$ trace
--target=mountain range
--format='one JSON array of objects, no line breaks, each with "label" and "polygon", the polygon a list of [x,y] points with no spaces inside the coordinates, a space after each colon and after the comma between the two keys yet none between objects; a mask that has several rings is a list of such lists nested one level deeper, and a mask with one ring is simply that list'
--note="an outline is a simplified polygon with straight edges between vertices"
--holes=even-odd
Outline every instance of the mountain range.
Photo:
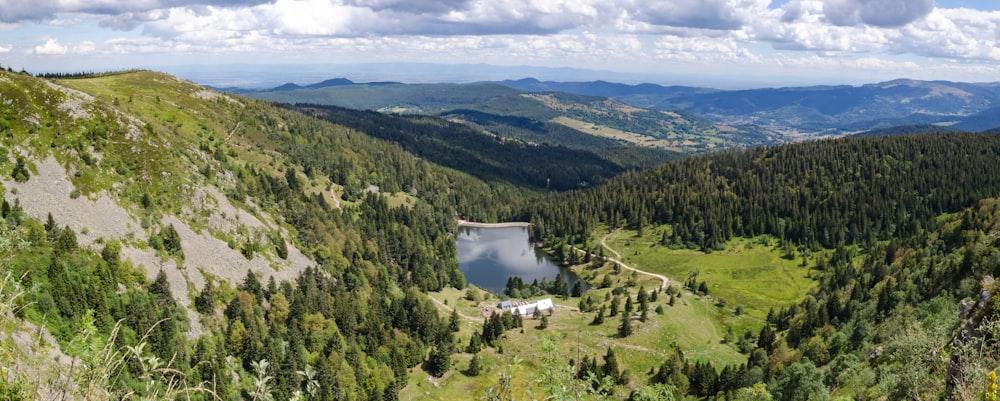
[{"label": "mountain range", "polygon": [[802,135],[838,135],[905,125],[930,124],[952,127],[959,130],[977,132],[1000,126],[1000,83],[961,83],[942,81],[897,80],[858,86],[818,86],[729,90],[684,86],[664,86],[653,84],[630,85],[603,81],[573,82],[543,81],[527,79],[482,82],[471,84],[448,84],[456,91],[469,87],[470,95],[443,99],[438,96],[433,84],[414,85],[401,96],[408,84],[394,83],[387,85],[362,84],[344,85],[346,80],[338,80],[336,85],[316,84],[304,88],[290,83],[280,87],[247,93],[252,96],[285,102],[305,101],[332,104],[348,107],[431,113],[450,108],[469,107],[504,93],[491,85],[498,85],[526,93],[568,93],[613,99],[638,108],[673,112],[682,111],[722,124],[747,126],[752,125],[765,129]]}]

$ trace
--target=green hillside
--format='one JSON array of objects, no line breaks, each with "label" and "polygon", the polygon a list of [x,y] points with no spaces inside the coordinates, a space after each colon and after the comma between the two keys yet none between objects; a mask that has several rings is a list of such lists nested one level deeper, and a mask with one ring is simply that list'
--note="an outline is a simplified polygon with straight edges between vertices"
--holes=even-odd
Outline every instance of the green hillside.
[{"label": "green hillside", "polygon": [[[537,189],[567,190],[598,184],[629,169],[649,168],[680,157],[677,153],[625,146],[614,143],[577,143],[573,146],[563,146],[561,138],[550,141],[545,138],[537,142],[505,135],[495,135],[460,124],[433,117],[414,115],[388,115],[376,112],[351,110],[334,106],[298,105],[295,109],[334,123],[352,127],[375,137],[395,143],[407,151],[436,164],[461,170],[489,182],[500,181]],[[577,138],[587,136],[578,133]]]},{"label": "green hillside", "polygon": [[[746,349],[747,365],[730,365],[717,374],[666,363],[647,378],[648,383],[665,383],[695,398],[712,397],[763,382],[775,399],[879,399],[976,399],[987,386],[986,373],[1000,366],[996,340],[997,311],[993,277],[1000,274],[998,176],[1000,137],[995,135],[937,134],[819,141],[691,158],[639,173],[628,173],[597,189],[557,195],[532,206],[533,235],[555,244],[592,244],[606,226],[631,228],[634,236],[613,236],[611,242],[629,263],[649,271],[669,274],[693,291],[708,293],[765,316],[767,323]],[[816,278],[816,285],[801,298],[793,290],[804,285],[783,277],[794,262],[801,262],[799,274]],[[745,247],[755,244],[772,250],[785,261],[764,262]]]},{"label": "green hillside", "polygon": [[687,153],[696,153],[721,149],[765,145],[786,142],[783,134],[750,125],[740,126],[717,124],[689,113],[643,109],[603,97],[584,96],[558,92],[540,93],[526,93],[495,84],[393,84],[360,84],[312,89],[258,92],[247,95],[285,103],[308,103],[387,112],[440,115],[454,121],[466,123],[503,137],[513,137],[557,145],[580,146],[580,141],[571,139],[584,134],[630,147],[658,149]]},{"label": "green hillside", "polygon": [[[429,348],[450,343],[450,333],[422,291],[464,286],[451,236],[458,213],[486,221],[507,217],[522,191],[504,183],[490,184],[418,159],[395,145],[259,101],[217,93],[167,75],[140,71],[49,81],[6,72],[0,74],[2,107],[5,191],[3,236],[5,269],[3,329],[8,333],[30,333],[34,324],[53,334],[51,346],[83,362],[79,364],[53,362],[13,336],[5,335],[1,362],[10,375],[3,385],[31,398],[60,393],[73,398],[112,399],[130,392],[153,399],[174,399],[191,390],[200,399],[238,399],[265,391],[286,398],[298,389],[319,399],[390,398],[406,383],[407,371],[423,361]],[[253,382],[269,376],[267,389],[254,388]],[[314,373],[307,380],[295,372],[306,369]]]}]

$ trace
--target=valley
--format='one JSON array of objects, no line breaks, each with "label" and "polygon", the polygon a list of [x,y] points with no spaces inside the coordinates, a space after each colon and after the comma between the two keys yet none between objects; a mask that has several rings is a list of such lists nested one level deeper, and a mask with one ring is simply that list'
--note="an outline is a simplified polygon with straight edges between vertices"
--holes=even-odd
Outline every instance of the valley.
[{"label": "valley", "polygon": [[[231,399],[322,400],[461,399],[738,399],[978,399],[991,385],[989,373],[1000,366],[996,330],[1000,309],[993,279],[1000,273],[1000,140],[996,134],[955,132],[934,126],[958,115],[987,127],[989,110],[970,107],[991,102],[992,86],[902,81],[854,87],[726,91],[686,87],[516,81],[467,84],[354,83],[343,79],[241,94],[220,92],[160,72],[132,71],[42,77],[0,70],[0,142],[3,197],[0,251],[5,274],[0,287],[0,363],[5,370],[0,395],[9,399]],[[508,277],[506,286],[486,290],[463,264],[462,237],[501,226],[519,231],[518,250],[485,252],[499,259],[507,252],[552,259],[551,273],[570,269],[585,285],[524,274]],[[493,312],[501,301],[552,299],[555,309],[525,316]],[[878,103],[895,128],[842,138],[845,133],[881,127],[856,110]],[[733,110],[733,99],[758,99],[764,91],[775,101],[771,108]],[[901,105],[937,110],[931,125],[898,127],[901,120],[924,120]],[[826,96],[858,101],[837,110],[805,110]],[[807,141],[780,132],[785,129],[811,132]],[[907,103],[883,96],[888,89],[903,93]],[[40,340],[23,340],[33,330]]]}]

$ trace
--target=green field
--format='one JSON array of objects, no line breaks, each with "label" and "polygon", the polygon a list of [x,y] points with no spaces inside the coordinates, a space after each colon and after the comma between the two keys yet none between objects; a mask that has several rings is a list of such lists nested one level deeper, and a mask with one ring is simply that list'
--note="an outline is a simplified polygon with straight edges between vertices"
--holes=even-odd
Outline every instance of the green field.
[{"label": "green field", "polygon": [[[626,338],[618,338],[619,317],[607,317],[601,326],[591,325],[596,312],[581,312],[576,308],[581,298],[552,298],[558,307],[549,320],[549,327],[543,330],[537,328],[539,321],[529,318],[524,320],[523,329],[508,330],[500,344],[501,351],[485,347],[480,353],[484,370],[479,377],[469,377],[463,373],[473,355],[460,353],[454,355],[452,368],[443,378],[433,378],[418,367],[411,369],[408,386],[401,391],[400,398],[404,400],[427,399],[447,400],[456,399],[478,399],[488,389],[497,385],[498,373],[513,363],[516,355],[520,361],[514,370],[515,398],[526,399],[542,363],[540,341],[544,338],[552,338],[563,361],[578,360],[583,355],[600,359],[608,347],[614,348],[618,359],[631,373],[633,383],[646,384],[649,372],[660,365],[668,354],[678,347],[690,361],[710,361],[721,370],[724,365],[746,363],[746,357],[723,339],[729,334],[738,338],[745,331],[756,333],[762,323],[759,319],[747,315],[736,316],[731,309],[716,306],[714,299],[703,297],[684,291],[671,307],[668,303],[670,296],[660,291],[656,301],[649,304],[647,322],[638,321],[639,311],[632,312],[634,333]],[[577,266],[575,270],[595,286],[585,293],[596,300],[598,305],[609,305],[603,299],[616,287],[625,287],[633,299],[640,288],[651,290],[661,285],[658,279],[624,270],[617,274],[609,263],[599,268]],[[476,304],[464,298],[465,290],[448,289],[428,295],[451,308],[457,308],[462,314],[479,317],[483,307],[495,307],[500,298],[493,296]],[[483,323],[464,319],[456,336],[460,348],[465,348],[471,335],[478,335]],[[596,288],[596,284],[606,275],[610,275],[614,284],[608,288]],[[451,313],[444,307],[440,307],[443,317]],[[663,315],[655,313],[657,305],[664,309]],[[630,278],[636,282],[629,286]]]},{"label": "green field", "polygon": [[[762,238],[730,240],[725,250],[708,253],[685,249],[677,250],[659,245],[659,240],[665,227],[654,229],[647,229],[644,237],[638,238],[635,231],[616,230],[607,237],[606,243],[621,254],[624,262],[635,268],[665,275],[682,284],[694,271],[698,273],[697,282],[705,281],[713,298],[724,300],[729,309],[741,305],[749,315],[759,318],[765,318],[769,309],[792,305],[801,300],[815,283],[810,277],[813,261],[803,267],[799,256],[793,260],[785,259],[781,250],[776,247],[778,240]],[[600,236],[593,241],[600,243]]]},{"label": "green field", "polygon": [[[486,371],[478,377],[469,377],[462,373],[472,356],[461,353],[454,355],[452,371],[442,378],[433,378],[418,368],[412,370],[408,386],[401,393],[401,399],[460,399],[479,398],[488,388],[497,386],[498,372],[513,363],[515,354],[521,360],[514,370],[515,397],[527,397],[532,381],[542,362],[540,340],[548,335],[554,341],[563,360],[578,360],[580,355],[600,358],[608,347],[614,348],[619,360],[631,372],[633,383],[646,384],[650,370],[655,369],[675,347],[682,350],[687,360],[710,361],[719,369],[728,364],[745,363],[746,357],[738,352],[733,343],[745,333],[757,334],[769,310],[791,305],[801,300],[815,283],[810,277],[812,261],[803,266],[801,254],[787,260],[775,240],[770,238],[738,239],[729,242],[725,250],[708,253],[684,249],[672,249],[658,244],[663,232],[670,227],[647,228],[645,237],[638,238],[635,231],[616,230],[605,236],[605,231],[592,238],[591,243],[598,244],[603,237],[610,248],[605,254],[612,257],[617,250],[625,263],[635,268],[668,276],[678,290],[693,271],[698,273],[697,282],[706,281],[710,296],[701,296],[684,289],[671,307],[668,303],[671,297],[661,290],[656,302],[650,304],[647,322],[633,321],[634,333],[625,339],[616,336],[620,320],[616,317],[607,317],[601,326],[590,325],[596,313],[576,310],[580,298],[553,299],[560,307],[550,319],[549,328],[537,330],[538,320],[526,319],[523,330],[509,330],[501,343],[502,353],[489,347],[480,353]],[[633,298],[640,287],[651,291],[662,284],[657,278],[621,269],[617,274],[611,262],[597,268],[581,264],[573,269],[593,286],[586,294],[603,304],[614,288],[625,288]],[[463,299],[464,291],[451,289],[429,295],[469,316],[480,316],[481,308],[494,306],[499,299],[495,296],[478,304]],[[465,320],[458,335],[461,347],[468,343],[469,336],[478,334],[482,323]],[[597,288],[607,274],[613,284],[607,288]],[[662,316],[652,311],[658,306],[664,307]]]}]

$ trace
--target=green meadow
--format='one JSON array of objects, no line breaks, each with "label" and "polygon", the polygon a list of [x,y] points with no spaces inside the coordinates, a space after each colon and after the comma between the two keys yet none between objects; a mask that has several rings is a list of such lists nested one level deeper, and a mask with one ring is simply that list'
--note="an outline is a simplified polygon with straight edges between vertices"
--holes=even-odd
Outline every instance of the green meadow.
[{"label": "green meadow", "polygon": [[[778,240],[765,237],[750,239],[734,239],[727,243],[726,249],[709,253],[686,249],[672,249],[659,244],[662,233],[668,227],[661,227],[647,230],[645,236],[639,238],[634,230],[615,230],[606,239],[607,245],[620,253],[625,263],[637,269],[665,275],[682,284],[693,274],[697,274],[696,281],[706,283],[711,297],[733,309],[740,305],[751,316],[763,319],[771,308],[778,308],[794,304],[802,299],[813,285],[812,273],[813,261],[807,262],[806,266],[801,265],[803,259],[800,254],[790,260],[783,257],[785,253],[777,246]],[[599,244],[600,236],[593,240]]]}]

